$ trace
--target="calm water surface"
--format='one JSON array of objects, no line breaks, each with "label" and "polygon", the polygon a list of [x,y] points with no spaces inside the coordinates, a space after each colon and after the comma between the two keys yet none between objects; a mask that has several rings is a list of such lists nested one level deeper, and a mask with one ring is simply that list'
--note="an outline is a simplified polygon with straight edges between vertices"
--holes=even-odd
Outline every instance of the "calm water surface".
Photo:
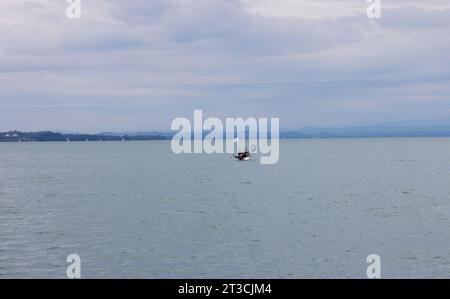
[{"label": "calm water surface", "polygon": [[146,278],[365,278],[366,256],[373,253],[381,255],[382,276],[386,278],[407,277],[450,277],[450,138],[401,138],[386,139],[289,140],[281,142],[279,163],[273,166],[259,165],[259,160],[244,162],[235,161],[228,155],[174,155],[167,141],[136,142],[36,143],[0,143],[0,278],[65,278],[66,258],[71,252],[81,255],[82,277]]}]

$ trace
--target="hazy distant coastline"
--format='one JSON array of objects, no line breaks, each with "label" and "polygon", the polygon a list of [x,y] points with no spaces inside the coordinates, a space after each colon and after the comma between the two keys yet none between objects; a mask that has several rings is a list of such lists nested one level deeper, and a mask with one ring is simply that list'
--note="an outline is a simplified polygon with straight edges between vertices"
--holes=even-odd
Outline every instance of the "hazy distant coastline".
[{"label": "hazy distant coastline", "polygon": [[[304,130],[292,131],[285,130],[280,132],[280,139],[299,139],[322,138],[365,138],[388,137],[450,137],[450,126],[443,126],[441,127],[362,127],[340,128],[305,128]],[[169,140],[174,136],[175,132],[135,132],[121,133],[107,132],[95,134],[73,133],[66,133],[47,131],[32,132],[12,131],[0,132],[0,142],[42,142],[75,141],[134,141],[157,140]]]},{"label": "hazy distant coastline", "polygon": [[0,142],[46,142],[79,141],[127,141],[162,140],[169,139],[172,137],[162,134],[145,134],[135,135],[107,133],[93,134],[77,134],[73,133],[69,134],[49,131],[33,132],[9,131],[11,132],[6,132],[0,133]]}]

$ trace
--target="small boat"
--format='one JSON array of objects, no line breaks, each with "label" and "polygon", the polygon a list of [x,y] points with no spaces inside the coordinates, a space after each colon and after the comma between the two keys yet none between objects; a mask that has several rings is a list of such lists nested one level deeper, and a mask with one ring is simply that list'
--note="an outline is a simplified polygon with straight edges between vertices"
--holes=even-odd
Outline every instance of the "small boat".
[{"label": "small boat", "polygon": [[247,150],[243,152],[240,152],[236,155],[233,156],[240,161],[246,161],[250,160],[250,152]]}]

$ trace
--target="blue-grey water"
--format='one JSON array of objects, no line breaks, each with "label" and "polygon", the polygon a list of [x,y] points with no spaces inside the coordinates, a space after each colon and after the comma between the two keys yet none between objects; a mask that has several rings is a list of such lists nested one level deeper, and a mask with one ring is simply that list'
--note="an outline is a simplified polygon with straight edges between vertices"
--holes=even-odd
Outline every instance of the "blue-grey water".
[{"label": "blue-grey water", "polygon": [[81,277],[136,278],[366,278],[367,255],[374,253],[381,257],[382,278],[450,277],[450,138],[399,138],[395,139],[360,139],[292,140],[281,141],[279,164],[262,166],[257,159],[246,162],[235,161],[228,155],[173,155],[168,141],[133,142],[11,143],[0,144],[0,278],[65,278],[67,265],[66,257],[73,252],[81,256]]}]

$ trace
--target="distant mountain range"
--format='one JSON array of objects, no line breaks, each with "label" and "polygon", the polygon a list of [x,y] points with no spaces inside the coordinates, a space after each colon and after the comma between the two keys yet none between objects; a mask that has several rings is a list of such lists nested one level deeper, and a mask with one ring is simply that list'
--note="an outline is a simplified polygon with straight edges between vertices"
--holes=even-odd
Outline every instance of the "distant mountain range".
[{"label": "distant mountain range", "polygon": [[325,138],[347,138],[380,137],[450,137],[450,126],[408,127],[374,126],[338,128],[318,128],[312,127],[304,128],[300,131],[284,131],[280,133],[281,138],[312,138],[316,137]]},{"label": "distant mountain range", "polygon": [[[318,128],[310,127],[299,130],[292,131],[286,130],[280,132],[280,138],[285,139],[318,138],[359,138],[382,137],[450,137],[450,126],[422,127],[400,127],[378,126],[369,126],[365,127],[333,128]],[[0,132],[0,142],[40,142],[63,141],[122,141],[157,140],[169,140],[174,136],[175,132],[170,131],[162,132],[130,132],[126,133],[106,132],[95,134],[71,133],[66,133],[46,131],[35,132],[8,131],[10,132]]]}]

